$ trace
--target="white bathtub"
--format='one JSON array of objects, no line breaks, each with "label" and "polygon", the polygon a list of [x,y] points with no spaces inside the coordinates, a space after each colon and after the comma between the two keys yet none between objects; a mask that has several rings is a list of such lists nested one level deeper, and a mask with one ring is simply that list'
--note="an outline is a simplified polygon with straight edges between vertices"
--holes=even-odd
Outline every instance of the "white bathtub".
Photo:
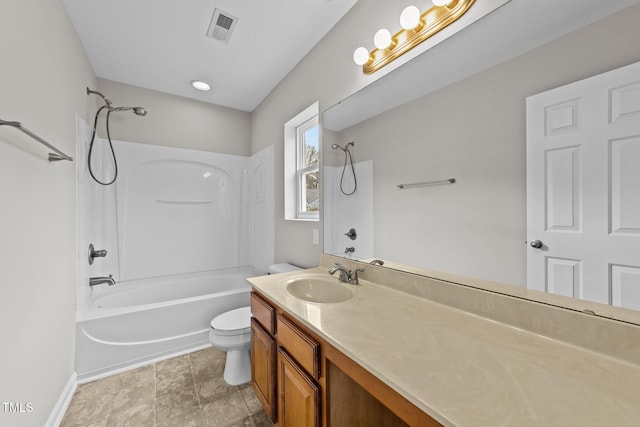
[{"label": "white bathtub", "polygon": [[251,287],[245,278],[261,274],[251,267],[243,267],[234,269],[120,283],[113,286],[100,285],[93,288],[91,304],[78,312],[76,327],[76,370],[81,381],[99,377],[151,361],[182,353],[207,345],[209,324],[213,317],[225,311],[249,305]]}]

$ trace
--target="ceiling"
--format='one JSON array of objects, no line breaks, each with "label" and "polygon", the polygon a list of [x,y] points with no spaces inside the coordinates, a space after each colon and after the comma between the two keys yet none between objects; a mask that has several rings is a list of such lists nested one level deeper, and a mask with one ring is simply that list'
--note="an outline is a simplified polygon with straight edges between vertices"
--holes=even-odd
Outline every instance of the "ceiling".
[{"label": "ceiling", "polygon": [[[69,15],[92,65],[97,77],[177,95],[245,111],[253,111],[287,74],[344,15],[358,0],[278,0],[274,1],[200,0],[63,0]],[[228,44],[206,37],[215,7],[239,18]],[[213,85],[210,92],[200,92],[190,86],[191,80],[201,80]]]}]

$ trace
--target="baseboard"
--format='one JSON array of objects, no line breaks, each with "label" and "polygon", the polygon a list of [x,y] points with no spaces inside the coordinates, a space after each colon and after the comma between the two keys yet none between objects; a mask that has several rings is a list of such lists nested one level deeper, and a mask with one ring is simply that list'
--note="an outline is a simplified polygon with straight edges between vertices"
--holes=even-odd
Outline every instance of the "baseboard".
[{"label": "baseboard", "polygon": [[61,423],[64,416],[71,402],[73,396],[77,388],[78,383],[77,378],[77,373],[74,371],[64,388],[45,425],[47,427],[58,427]]}]

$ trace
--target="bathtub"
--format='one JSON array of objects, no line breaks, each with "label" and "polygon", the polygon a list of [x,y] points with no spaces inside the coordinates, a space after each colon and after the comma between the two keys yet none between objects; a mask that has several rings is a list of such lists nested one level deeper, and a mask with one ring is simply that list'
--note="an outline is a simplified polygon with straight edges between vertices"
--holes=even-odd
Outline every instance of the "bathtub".
[{"label": "bathtub", "polygon": [[153,361],[194,350],[208,345],[208,333],[210,321],[217,315],[229,310],[249,305],[251,287],[246,278],[262,274],[251,267],[237,268],[169,277],[122,282],[113,286],[101,285],[93,287],[90,304],[78,311],[76,326],[76,370],[80,381],[85,381],[121,371]]}]

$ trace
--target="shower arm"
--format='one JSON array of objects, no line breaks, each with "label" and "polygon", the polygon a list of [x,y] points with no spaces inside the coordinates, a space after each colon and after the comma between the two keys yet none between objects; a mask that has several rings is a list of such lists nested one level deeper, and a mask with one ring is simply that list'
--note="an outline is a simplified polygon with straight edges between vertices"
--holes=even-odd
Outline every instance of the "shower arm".
[{"label": "shower arm", "polygon": [[102,94],[100,92],[89,89],[89,87],[86,87],[87,96],[88,95],[94,94],[100,96],[108,107],[111,107],[112,103],[109,99],[108,99]]}]

